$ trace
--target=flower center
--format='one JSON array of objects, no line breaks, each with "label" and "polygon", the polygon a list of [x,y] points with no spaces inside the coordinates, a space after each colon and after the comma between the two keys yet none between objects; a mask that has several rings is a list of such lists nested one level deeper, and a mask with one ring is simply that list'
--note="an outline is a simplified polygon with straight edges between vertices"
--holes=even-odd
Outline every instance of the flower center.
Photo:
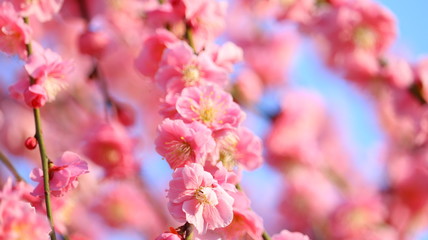
[{"label": "flower center", "polygon": [[226,169],[231,170],[235,167],[236,163],[236,158],[235,160],[234,152],[229,150],[230,149],[222,149],[221,151],[220,149],[219,160],[220,161],[221,161],[223,165]]},{"label": "flower center", "polygon": [[107,163],[111,164],[115,164],[120,161],[122,155],[118,149],[111,147],[109,147],[105,149],[104,153],[104,157]]},{"label": "flower center", "polygon": [[58,79],[54,77],[47,77],[43,83],[44,84],[42,84],[45,90],[48,97],[48,101],[50,102],[54,100],[59,92],[66,87],[66,84]]},{"label": "flower center", "polygon": [[165,145],[167,145],[168,151],[168,158],[173,159],[175,159],[181,161],[186,161],[191,160],[194,158],[193,154],[193,150],[190,144],[184,140],[184,137],[180,137],[181,141],[174,140],[169,142],[165,142]]},{"label": "flower center", "polygon": [[210,123],[214,120],[215,114],[215,110],[213,108],[209,107],[205,108],[202,108],[200,113],[200,117],[203,122],[206,123]]},{"label": "flower center", "polygon": [[202,204],[216,205],[218,204],[218,200],[216,195],[212,188],[206,187],[199,187],[195,192],[195,198]]},{"label": "flower center", "polygon": [[372,49],[375,45],[377,37],[376,33],[371,29],[367,27],[362,26],[358,26],[354,31],[354,36],[353,34],[354,40],[357,46],[367,49]]},{"label": "flower center", "polygon": [[236,155],[236,147],[238,143],[238,138],[239,137],[234,134],[228,134],[227,136],[222,139],[220,144],[222,145],[219,155],[219,161],[221,161],[226,169],[231,170],[234,168],[237,162]]},{"label": "flower center", "polygon": [[194,65],[187,65],[183,71],[183,77],[186,86],[191,86],[196,84],[199,80],[201,76],[200,70]]},{"label": "flower center", "polygon": [[192,149],[189,143],[185,142],[179,142],[176,146],[175,152],[178,153],[184,157],[188,158],[189,157],[191,156],[192,150]]}]

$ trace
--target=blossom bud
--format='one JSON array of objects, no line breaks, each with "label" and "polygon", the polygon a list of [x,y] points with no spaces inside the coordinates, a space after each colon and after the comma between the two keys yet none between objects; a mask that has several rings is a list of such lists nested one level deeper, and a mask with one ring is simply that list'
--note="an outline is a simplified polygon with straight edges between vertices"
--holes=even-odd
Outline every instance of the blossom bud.
[{"label": "blossom bud", "polygon": [[133,108],[130,105],[122,103],[116,103],[117,111],[117,115],[119,122],[125,126],[130,126],[134,124],[135,122],[135,112]]},{"label": "blossom bud", "polygon": [[103,32],[96,32],[86,31],[80,35],[78,41],[79,49],[82,54],[87,54],[97,58],[100,58],[103,54],[109,42],[108,35]]},{"label": "blossom bud", "polygon": [[25,141],[25,147],[30,150],[35,149],[38,143],[37,139],[34,137],[28,137]]}]

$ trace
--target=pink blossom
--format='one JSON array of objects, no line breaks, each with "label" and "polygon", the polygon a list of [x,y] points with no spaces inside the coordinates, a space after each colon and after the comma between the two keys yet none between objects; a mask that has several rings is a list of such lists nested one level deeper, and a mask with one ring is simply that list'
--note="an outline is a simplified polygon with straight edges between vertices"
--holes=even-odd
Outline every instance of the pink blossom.
[{"label": "pink blossom", "polygon": [[288,20],[296,22],[302,24],[307,24],[311,21],[316,9],[316,4],[317,4],[315,0],[278,0],[278,11],[277,15],[278,19],[283,20]]},{"label": "pink blossom", "polygon": [[197,86],[209,83],[213,83],[223,87],[228,81],[227,75],[225,70],[214,64],[214,63],[210,57],[204,54],[197,56],[194,54],[192,49],[184,42],[178,42],[166,50],[165,51],[158,71],[155,77],[155,79],[162,89],[166,90],[168,94],[179,93],[186,87]]},{"label": "pink blossom", "polygon": [[200,54],[206,54],[210,55],[216,65],[217,65],[229,72],[233,72],[233,64],[243,60],[243,50],[232,42],[226,42],[226,43],[220,46],[214,45],[214,44],[207,46],[207,48]]},{"label": "pink blossom", "polygon": [[19,99],[23,98],[28,107],[35,108],[39,108],[43,106],[44,106],[48,99],[47,93],[46,92],[42,85],[35,83],[37,84],[30,85],[30,80],[28,79],[22,79],[13,85],[9,88],[9,91],[14,98]]},{"label": "pink blossom", "polygon": [[[287,175],[287,183],[286,192],[284,195],[284,199],[280,205],[280,209],[285,216],[287,220],[288,225],[294,229],[299,230],[305,230],[316,222],[326,218],[335,210],[340,201],[339,189],[328,178],[315,168],[295,167],[296,168],[291,168]],[[312,183],[314,184],[308,184],[308,178]],[[312,214],[307,214],[309,212]]]},{"label": "pink blossom", "polygon": [[33,84],[28,87],[28,88],[24,93],[24,98],[27,105],[33,108],[39,108],[43,106],[46,102],[48,98],[47,94],[42,86],[38,84]]},{"label": "pink blossom", "polygon": [[242,166],[247,170],[254,170],[259,167],[260,167],[263,162],[262,153],[262,142],[260,138],[247,128],[242,127],[237,129],[237,132],[239,140],[236,146],[236,150],[235,154],[237,161]]},{"label": "pink blossom", "polygon": [[409,149],[416,147],[423,147],[428,141],[428,109],[423,105],[412,95],[407,91],[403,91],[400,89],[383,89],[385,90],[379,93],[379,103],[378,108],[383,125],[387,131],[389,136],[393,139],[396,144]]},{"label": "pink blossom", "polygon": [[257,103],[262,96],[263,92],[263,83],[259,76],[255,72],[248,68],[241,71],[237,77],[235,84],[235,88],[236,92],[234,96],[240,104],[252,104]]},{"label": "pink blossom", "polygon": [[320,29],[330,41],[335,50],[342,51],[346,51],[361,48],[377,54],[381,53],[389,47],[396,37],[396,32],[395,19],[391,12],[375,2],[363,0],[359,0],[354,2],[344,1],[341,4],[322,15],[319,20],[319,24],[330,23],[325,25],[317,25],[313,27],[320,27]]},{"label": "pink blossom", "polygon": [[272,240],[310,240],[308,236],[302,234],[297,232],[289,232],[288,230],[284,230],[280,232],[280,233],[273,236],[272,235]]},{"label": "pink blossom", "polygon": [[[263,161],[262,154],[262,146],[261,139],[254,135],[248,128],[241,127],[233,131],[226,131],[223,133],[218,133],[216,139],[218,151],[218,159],[227,169],[232,170],[236,166],[240,166],[247,170],[253,170],[257,168],[261,165]],[[214,160],[217,160],[217,157],[214,157]]]},{"label": "pink blossom", "polygon": [[387,83],[399,88],[404,89],[408,88],[412,84],[414,80],[413,72],[409,63],[404,59],[397,57],[388,56],[386,60],[385,66],[381,70],[380,75]]},{"label": "pink blossom", "polygon": [[24,0],[14,0],[10,1],[15,5],[15,8],[19,11],[21,16],[29,16],[33,15],[37,17],[38,20],[44,22],[50,20],[51,20],[54,15],[54,14],[58,13],[62,5],[64,0],[34,0],[30,1]]},{"label": "pink blossom", "polygon": [[108,45],[110,40],[108,35],[105,32],[101,31],[92,31],[86,30],[85,32],[81,33],[78,39],[78,44],[80,52],[84,54],[87,54],[94,57],[99,58],[103,55]]},{"label": "pink blossom", "polygon": [[365,236],[373,235],[374,230],[384,224],[388,213],[381,198],[370,191],[370,188],[359,188],[354,196],[349,196],[345,202],[335,208],[334,212],[330,215],[331,233],[333,238],[338,239],[380,239],[378,238],[365,238]]},{"label": "pink blossom", "polygon": [[8,178],[3,186],[2,192],[1,190],[0,193],[0,200],[10,200],[15,201],[22,200],[26,202],[30,202],[37,201],[39,200],[29,193],[32,191],[33,187],[30,185],[22,181],[18,182],[14,184],[11,178]]},{"label": "pink blossom", "polygon": [[224,19],[225,17],[227,5],[226,2],[221,1],[199,0],[201,1],[183,0],[182,1],[185,7],[185,17],[192,30],[195,47],[198,52],[206,46],[208,42],[213,41],[218,34],[223,30],[225,23]]},{"label": "pink blossom", "polygon": [[[159,227],[162,227],[160,220],[146,196],[139,188],[136,184],[128,181],[123,181],[119,182],[110,182],[101,186],[101,192],[97,194],[98,198],[94,199],[94,203],[91,209],[100,216],[108,226],[119,229],[130,228],[137,230],[142,230],[151,234],[155,234],[155,231],[160,231]],[[149,223],[141,220],[146,218],[151,220]]]},{"label": "pink blossom", "polygon": [[45,240],[49,239],[49,234],[51,230],[46,215],[37,214],[35,210],[25,199],[29,192],[29,186],[22,182],[18,183],[16,186],[12,186],[12,182],[9,178],[0,193],[0,240],[11,240],[26,239]]},{"label": "pink blossom", "polygon": [[183,2],[179,0],[178,1],[170,0],[171,1],[166,1],[160,4],[159,1],[150,1],[146,2],[145,9],[145,13],[147,17],[146,21],[149,26],[155,29],[165,28],[163,26],[169,25],[172,29],[173,34],[177,32],[173,29],[179,26],[184,27],[182,22],[181,22],[184,18],[184,11],[185,11]]},{"label": "pink blossom", "polygon": [[173,177],[169,184],[168,197],[168,207],[171,214],[176,220],[183,223],[187,221],[195,226],[196,230],[200,233],[204,233],[208,230],[212,230],[226,226],[230,224],[233,218],[233,209],[232,207],[234,200],[214,178],[209,172],[205,172],[201,164],[191,163],[175,170]]},{"label": "pink blossom", "polygon": [[18,15],[13,6],[10,2],[1,2],[0,9],[0,50],[8,54],[18,54],[21,58],[25,58],[27,53],[25,44],[29,43],[31,39],[31,29],[28,25],[24,23],[23,19]]},{"label": "pink blossom", "polygon": [[[344,69],[346,74],[353,79],[361,81],[367,79],[368,66],[373,69],[380,56],[392,43],[395,39],[397,30],[394,16],[386,9],[377,3],[372,1],[359,0],[357,1],[344,1],[333,8],[329,11],[325,11],[317,20],[310,30],[318,41],[323,52],[329,64],[338,69]],[[361,69],[365,74],[362,79],[358,71]]]},{"label": "pink blossom", "polygon": [[250,207],[250,201],[246,195],[241,191],[231,194],[234,199],[233,210],[234,214],[233,219],[230,225],[220,230],[223,234],[225,239],[260,239],[261,236],[264,229],[263,226],[263,219],[254,212]]},{"label": "pink blossom", "polygon": [[182,240],[182,237],[181,236],[174,233],[163,233],[154,240]]},{"label": "pink blossom", "polygon": [[310,91],[296,90],[287,92],[282,102],[282,111],[276,119],[271,130],[268,134],[266,141],[266,145],[269,151],[271,163],[275,165],[283,165],[289,160],[303,162],[313,164],[319,164],[321,158],[319,142],[318,140],[326,123],[327,118],[324,104],[320,96]]},{"label": "pink blossom", "polygon": [[[67,192],[77,187],[78,185],[78,177],[81,175],[89,172],[87,163],[81,159],[78,155],[72,152],[64,152],[60,159],[56,161],[56,164],[50,167],[49,172],[49,183],[51,194],[56,197],[61,197]],[[31,195],[42,197],[44,196],[43,172],[40,168],[36,168],[31,172],[30,177],[33,181],[35,181],[39,183],[33,191]]]},{"label": "pink blossom", "polygon": [[160,126],[158,130],[159,134],[156,140],[155,140],[157,152],[163,156],[169,164],[172,169],[175,169],[189,163],[194,162],[204,165],[207,154],[213,151],[215,147],[215,143],[213,138],[211,130],[204,125],[198,122],[192,122],[191,124],[187,124],[180,120],[165,119]]},{"label": "pink blossom", "polygon": [[[388,173],[390,176],[391,188],[394,193],[394,197],[396,202],[394,205],[400,205],[405,208],[409,212],[411,216],[416,213],[422,213],[427,211],[426,207],[428,203],[428,191],[424,184],[424,183],[428,178],[428,167],[425,160],[427,152],[426,148],[422,149],[418,152],[410,153],[406,150],[402,149],[398,150],[396,146],[391,148],[385,157],[388,161]],[[395,219],[399,221],[406,221],[403,219]]]},{"label": "pink blossom", "polygon": [[240,109],[239,105],[234,102],[230,94],[213,85],[206,86],[185,88],[182,92],[181,96],[177,99],[176,108],[181,117],[186,121],[197,121],[201,122],[213,130],[218,130],[233,127],[238,127],[245,117],[245,113]]},{"label": "pink blossom", "polygon": [[46,216],[39,214],[37,214],[34,208],[29,205],[31,204],[20,201],[13,202],[1,199],[3,200],[0,203],[0,240],[15,240],[24,239],[45,240],[49,239],[49,234],[51,230],[48,222]]},{"label": "pink blossom", "polygon": [[[287,72],[291,64],[292,58],[298,44],[298,36],[293,32],[285,30],[261,34],[259,33],[254,33],[250,42],[243,42],[238,45],[244,49],[244,58],[249,67],[255,72],[256,72],[265,85],[278,85],[282,83]],[[271,60],[275,58],[275,62]]]},{"label": "pink blossom", "polygon": [[343,54],[337,55],[333,64],[337,67],[339,71],[343,71],[346,79],[354,81],[358,83],[364,83],[371,80],[374,80],[380,70],[380,66],[378,57],[371,52],[367,51],[363,49],[356,49],[349,52],[343,52]]},{"label": "pink blossom", "polygon": [[25,68],[28,73],[32,78],[34,82],[31,84],[29,79],[22,79],[8,89],[14,97],[17,98],[23,97],[27,105],[33,108],[40,108],[47,102],[53,101],[58,93],[66,86],[65,76],[70,70],[71,65],[67,62],[63,62],[61,57],[57,54],[48,49],[46,50],[41,49],[35,45],[36,47],[35,53],[29,58]]},{"label": "pink blossom", "polygon": [[139,55],[135,61],[135,66],[143,75],[148,77],[153,78],[158,70],[160,61],[161,61],[164,50],[169,47],[175,42],[179,41],[177,37],[169,31],[162,29],[157,29],[155,33],[147,38],[143,43],[142,49]]},{"label": "pink blossom", "polygon": [[138,167],[133,156],[133,149],[134,143],[129,137],[126,131],[122,126],[116,123],[112,123],[110,124],[101,124],[95,127],[93,131],[89,135],[83,150],[85,155],[92,161],[103,168],[107,176],[112,177],[123,177],[128,175],[128,174],[136,172]]}]

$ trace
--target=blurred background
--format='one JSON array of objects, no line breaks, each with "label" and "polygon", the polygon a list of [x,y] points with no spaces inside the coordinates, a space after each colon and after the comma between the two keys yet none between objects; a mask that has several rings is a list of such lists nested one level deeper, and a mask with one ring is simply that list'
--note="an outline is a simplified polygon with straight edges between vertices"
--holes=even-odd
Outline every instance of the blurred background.
[{"label": "blurred background", "polygon": [[[285,76],[290,88],[297,89],[304,89],[320,95],[326,108],[327,114],[332,117],[327,121],[334,126],[340,139],[341,147],[363,178],[368,182],[380,189],[384,185],[385,169],[381,160],[384,154],[386,137],[381,127],[372,98],[369,97],[353,84],[341,78],[339,74],[326,67],[316,47],[308,37],[300,36]],[[427,25],[428,1],[422,0],[401,1],[391,0],[383,0],[378,2],[393,12],[397,20],[398,28],[398,39],[393,43],[392,51],[410,62],[416,62],[428,53],[428,30]],[[282,196],[287,183],[277,169],[272,167],[267,163],[258,169],[250,172],[244,170],[242,185],[252,202],[252,209],[264,219],[264,225],[269,233],[274,234],[284,228],[283,217],[278,210],[278,206],[285,204]],[[141,148],[136,152],[136,158],[142,159],[141,173],[150,192],[161,199],[166,195],[165,191],[171,178],[172,171],[166,162],[154,150],[153,135],[144,135],[147,130],[143,123],[131,128],[131,135],[135,138],[139,138]],[[281,108],[281,102],[285,92],[274,87],[267,87],[260,100],[257,104],[258,112],[246,108],[247,118],[244,124],[258,135],[262,139],[266,139],[271,127],[271,121],[263,116],[260,112],[269,114],[278,112]],[[17,73],[23,66],[19,59],[0,54],[0,77],[2,89],[3,105],[8,94],[7,87],[16,81]],[[36,161],[24,161],[24,156],[6,151],[16,165],[19,172],[30,184],[29,173],[36,165]],[[142,239],[141,235],[128,230],[109,228],[105,239],[109,240],[124,239]],[[428,230],[418,230],[408,239],[423,240],[428,240]],[[221,37],[216,41],[221,43],[232,37],[226,35]],[[3,180],[8,176],[7,172],[0,166]],[[148,116],[138,113],[137,122]],[[6,115],[11,114],[3,109],[1,114]],[[49,39],[44,39],[44,44],[49,45]],[[272,28],[269,22],[265,28]],[[286,27],[295,31],[296,27]],[[307,184],[311,184],[311,180],[307,178]],[[125,99],[118,94],[118,99]],[[235,71],[233,77],[239,76]],[[237,69],[242,67],[239,63]],[[149,218],[142,221],[150,221]],[[140,106],[132,105],[137,108]]]}]

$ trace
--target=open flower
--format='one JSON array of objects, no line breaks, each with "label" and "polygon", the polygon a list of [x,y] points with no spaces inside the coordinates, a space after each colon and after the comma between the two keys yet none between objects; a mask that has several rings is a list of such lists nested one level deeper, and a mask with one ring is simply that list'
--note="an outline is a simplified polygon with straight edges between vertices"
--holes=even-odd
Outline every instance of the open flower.
[{"label": "open flower", "polygon": [[178,112],[185,121],[197,121],[201,122],[213,130],[218,130],[226,128],[237,127],[243,120],[245,115],[241,110],[238,104],[234,103],[230,94],[213,85],[209,85],[205,86],[184,88],[181,95],[177,100],[176,107]]},{"label": "open flower", "polygon": [[207,154],[214,150],[215,146],[215,142],[211,135],[212,134],[211,130],[204,125],[198,122],[194,122],[190,124],[186,124],[181,120],[177,120],[165,119],[159,127],[159,134],[156,140],[156,151],[164,157],[171,167],[173,169],[184,166],[184,164],[192,162],[204,165]]},{"label": "open flower", "polygon": [[135,61],[135,66],[137,70],[145,76],[152,78],[154,77],[159,67],[160,62],[165,49],[166,49],[173,44],[178,41],[177,37],[172,33],[166,30],[162,29],[157,29],[156,32],[145,39],[142,49],[139,55]]},{"label": "open flower", "polygon": [[[81,159],[78,155],[72,152],[67,152],[63,153],[62,157],[56,162],[56,165],[51,166],[49,170],[49,183],[51,194],[56,197],[61,197],[67,192],[77,187],[78,185],[78,180],[77,178],[81,175],[89,172],[87,163]],[[35,188],[31,194],[34,196],[44,197],[43,171],[38,167],[31,172],[30,177],[33,181],[35,181],[39,183]]]},{"label": "open flower", "polygon": [[35,108],[40,108],[47,102],[53,101],[61,90],[66,87],[67,83],[65,79],[66,74],[71,70],[71,66],[69,62],[65,62],[58,54],[48,49],[43,49],[35,43],[32,45],[35,47],[33,55],[30,56],[25,66],[26,71],[33,79],[32,84],[27,78],[23,78],[9,88],[9,90],[14,98],[18,99],[23,98],[28,106]]},{"label": "open flower", "polygon": [[183,223],[187,221],[195,226],[196,230],[200,233],[204,233],[208,230],[224,227],[230,224],[233,218],[233,204],[234,200],[210,173],[205,171],[200,164],[191,163],[175,170],[173,177],[169,184],[168,197],[168,207],[171,214],[176,220]]},{"label": "open flower", "polygon": [[14,185],[12,184],[12,180],[9,178],[0,192],[0,240],[14,240],[25,239],[44,240],[48,239],[51,230],[47,219],[45,215],[40,214],[30,205],[28,193],[31,187],[23,182],[19,182]]},{"label": "open flower", "polygon": [[161,63],[158,71],[155,77],[157,83],[170,94],[176,93],[180,93],[182,89],[186,87],[197,86],[207,83],[216,84],[223,87],[227,82],[227,72],[222,68],[216,65],[210,57],[207,54],[195,55],[192,49],[185,42],[178,42],[173,45],[164,51]]},{"label": "open flower", "polygon": [[61,56],[54,52],[49,49],[40,49],[40,50],[31,55],[25,67],[26,70],[30,76],[34,78],[36,84],[41,85],[44,89],[46,93],[48,101],[54,100],[59,91],[63,89],[66,85],[65,78],[66,74],[71,70],[71,66],[69,62],[66,62],[62,60]]},{"label": "open flower", "polygon": [[124,177],[137,171],[138,167],[133,155],[134,142],[132,140],[127,134],[126,130],[119,124],[113,122],[108,124],[101,124],[95,127],[93,132],[91,132],[84,146],[84,154],[93,162],[104,169],[107,177]]},{"label": "open flower", "polygon": [[13,6],[10,2],[2,2],[0,5],[0,50],[8,54],[17,54],[21,57],[26,57],[26,48],[25,44],[30,43],[31,34],[31,30],[29,26],[25,24],[22,18],[18,14],[15,10]]},{"label": "open flower", "polygon": [[309,237],[300,233],[296,232],[290,232],[286,230],[284,230],[277,234],[272,237],[272,240],[309,240]]},{"label": "open flower", "polygon": [[214,156],[214,160],[221,161],[222,163],[227,169],[232,170],[235,166],[239,166],[247,170],[253,170],[261,166],[263,162],[262,153],[262,143],[260,138],[255,135],[248,129],[243,127],[240,127],[233,131],[223,131],[225,132],[217,135],[220,135],[216,138],[217,146],[218,156]]}]

